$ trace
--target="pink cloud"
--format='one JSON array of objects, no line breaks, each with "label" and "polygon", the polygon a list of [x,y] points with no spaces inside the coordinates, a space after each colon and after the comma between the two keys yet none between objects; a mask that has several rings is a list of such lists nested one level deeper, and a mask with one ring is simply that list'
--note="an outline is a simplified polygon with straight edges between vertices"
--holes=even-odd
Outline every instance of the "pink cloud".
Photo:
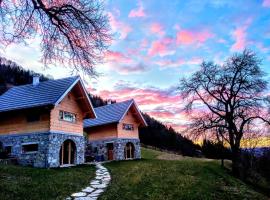
[{"label": "pink cloud", "polygon": [[157,40],[152,42],[151,46],[148,51],[148,55],[153,56],[157,55],[162,56],[171,55],[175,53],[175,51],[171,48],[174,42],[174,39],[167,37],[165,38],[161,38],[163,39]]},{"label": "pink cloud", "polygon": [[270,0],[264,0],[262,6],[265,7],[270,7]]},{"label": "pink cloud", "polygon": [[122,63],[131,63],[132,61],[132,59],[126,56],[122,53],[117,51],[107,51],[105,55],[105,58],[106,62]]},{"label": "pink cloud", "polygon": [[183,30],[178,31],[176,38],[176,43],[179,45],[191,45],[196,44],[200,45],[207,41],[209,39],[214,36],[212,33],[206,30],[200,31],[199,32],[187,30],[181,29]]},{"label": "pink cloud", "polygon": [[184,65],[199,65],[202,61],[202,59],[197,57],[194,57],[188,60],[186,59],[179,59],[175,61],[171,60],[167,60],[163,59],[159,61],[156,61],[155,64],[159,65],[162,69],[171,68],[180,67]]},{"label": "pink cloud", "polygon": [[138,8],[136,9],[132,9],[129,14],[128,17],[132,18],[137,17],[145,17],[146,15],[144,11],[144,9],[141,3],[140,3]]},{"label": "pink cloud", "polygon": [[120,33],[120,37],[118,38],[122,39],[125,39],[127,36],[132,30],[131,26],[130,26],[127,24],[116,19],[114,15],[113,14],[109,12],[108,14],[109,18],[109,20],[111,27],[114,32],[118,32]]},{"label": "pink cloud", "polygon": [[144,72],[148,70],[147,66],[141,63],[137,63],[139,64],[127,65],[116,65],[114,66],[114,70],[115,70],[119,73],[123,75],[134,74],[140,73]]},{"label": "pink cloud", "polygon": [[147,113],[166,124],[173,124],[173,127],[179,129],[183,126],[181,120],[185,120],[187,117],[185,113],[181,114],[182,110],[181,98],[179,94],[176,87],[172,87],[165,89],[156,88],[156,87],[141,88],[138,86],[131,85],[131,83],[124,81],[119,81],[114,87],[114,88],[110,90],[92,91],[94,93],[106,99],[113,99],[118,101],[118,102],[126,100],[133,98],[137,103],[142,111]]},{"label": "pink cloud", "polygon": [[247,30],[250,25],[252,22],[252,18],[248,18],[244,23],[243,25],[236,28],[232,33],[232,37],[235,41],[233,45],[231,47],[231,51],[240,51],[244,49],[247,45],[247,43],[248,43],[246,38],[247,36]]},{"label": "pink cloud", "polygon": [[243,50],[245,48],[246,44],[246,27],[239,27],[233,31],[232,35],[235,41],[236,42],[232,45],[231,50],[234,51]]},{"label": "pink cloud", "polygon": [[163,36],[165,33],[163,26],[159,23],[152,23],[150,26],[150,31],[154,34],[156,34],[160,36]]}]

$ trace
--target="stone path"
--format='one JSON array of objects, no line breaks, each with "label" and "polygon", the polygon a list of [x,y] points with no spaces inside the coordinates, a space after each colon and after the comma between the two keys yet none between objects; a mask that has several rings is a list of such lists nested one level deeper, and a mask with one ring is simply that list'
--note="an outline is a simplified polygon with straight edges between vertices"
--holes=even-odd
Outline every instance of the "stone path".
[{"label": "stone path", "polygon": [[85,188],[80,192],[72,194],[71,197],[66,198],[66,200],[97,200],[100,195],[105,191],[105,189],[108,185],[111,179],[110,175],[107,169],[99,163],[97,163],[96,166],[96,175],[95,179],[91,181],[89,186]]}]

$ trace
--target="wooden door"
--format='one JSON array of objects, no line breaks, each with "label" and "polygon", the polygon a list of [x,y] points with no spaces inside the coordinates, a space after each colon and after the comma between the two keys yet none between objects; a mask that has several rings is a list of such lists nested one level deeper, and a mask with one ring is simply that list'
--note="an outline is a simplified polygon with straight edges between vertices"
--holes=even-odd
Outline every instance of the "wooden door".
[{"label": "wooden door", "polygon": [[106,156],[108,156],[108,160],[113,160],[114,158],[113,153],[114,155],[114,150],[113,143],[108,143],[107,146],[108,155]]}]

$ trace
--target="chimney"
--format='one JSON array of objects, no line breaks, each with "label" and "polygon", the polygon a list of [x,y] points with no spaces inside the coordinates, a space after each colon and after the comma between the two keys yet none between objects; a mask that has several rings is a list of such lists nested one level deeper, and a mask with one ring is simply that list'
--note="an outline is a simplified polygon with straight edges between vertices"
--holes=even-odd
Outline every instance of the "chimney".
[{"label": "chimney", "polygon": [[112,100],[110,99],[108,99],[107,102],[108,105],[112,104]]},{"label": "chimney", "polygon": [[33,86],[37,86],[39,83],[39,78],[40,78],[39,74],[34,74],[33,77],[33,84],[32,82]]}]

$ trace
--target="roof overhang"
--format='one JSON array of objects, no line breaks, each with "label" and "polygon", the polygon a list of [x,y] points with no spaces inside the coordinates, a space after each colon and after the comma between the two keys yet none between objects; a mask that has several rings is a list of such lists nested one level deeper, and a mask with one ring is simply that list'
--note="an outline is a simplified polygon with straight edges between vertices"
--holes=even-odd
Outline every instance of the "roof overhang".
[{"label": "roof overhang", "polygon": [[86,103],[87,111],[86,109],[87,117],[88,118],[96,118],[96,114],[94,110],[93,106],[87,92],[85,87],[80,77],[78,75],[78,77],[70,86],[60,97],[56,102],[54,105],[57,106],[65,97],[70,91],[78,85],[80,91],[82,95],[83,96],[77,99],[77,100],[82,101]]},{"label": "roof overhang", "polygon": [[132,98],[132,100],[130,104],[127,109],[123,115],[120,120],[121,121],[123,120],[127,113],[130,109],[133,105],[134,106],[136,113],[136,114],[138,117],[141,123],[142,127],[147,127],[148,125],[143,116],[136,103]]}]

